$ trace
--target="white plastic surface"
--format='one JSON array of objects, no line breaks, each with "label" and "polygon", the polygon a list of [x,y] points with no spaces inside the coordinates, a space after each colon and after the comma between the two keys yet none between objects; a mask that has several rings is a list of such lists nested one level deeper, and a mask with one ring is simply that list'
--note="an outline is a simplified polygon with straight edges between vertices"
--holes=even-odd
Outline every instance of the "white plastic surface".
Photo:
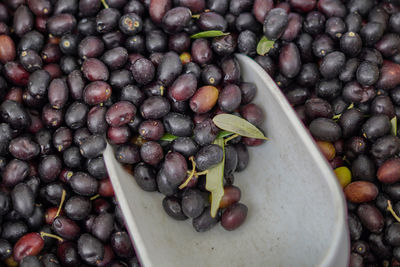
[{"label": "white plastic surface", "polygon": [[144,267],[214,267],[227,266],[231,267],[264,266],[279,267],[296,266],[347,267],[349,252],[349,241],[346,223],[346,210],[342,191],[332,171],[281,92],[261,67],[251,59],[242,55],[236,55],[241,67],[243,80],[257,84],[258,90],[255,102],[263,108],[266,118],[263,128],[270,140],[263,145],[249,149],[251,158],[248,168],[240,173],[235,173],[235,184],[241,188],[242,200],[249,208],[247,220],[240,228],[232,232],[226,231],[219,225],[204,233],[197,233],[191,225],[191,220],[175,221],[164,212],[161,202],[163,197],[160,193],[149,193],[141,190],[130,175],[125,172],[114,158],[112,149],[109,145],[104,153],[105,160],[116,195],[126,219],[127,226],[134,240],[135,248]]}]

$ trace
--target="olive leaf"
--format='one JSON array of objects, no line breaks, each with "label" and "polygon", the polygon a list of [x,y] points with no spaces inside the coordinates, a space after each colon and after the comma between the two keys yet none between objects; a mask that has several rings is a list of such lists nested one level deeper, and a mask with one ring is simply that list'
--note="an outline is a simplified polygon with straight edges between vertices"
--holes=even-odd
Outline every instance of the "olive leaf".
[{"label": "olive leaf", "polygon": [[221,31],[213,30],[209,30],[211,31],[205,31],[194,34],[190,36],[190,38],[195,39],[202,38],[206,38],[222,36],[229,35],[229,33],[225,33]]},{"label": "olive leaf", "polygon": [[235,133],[233,133],[229,131],[220,131],[217,136],[216,138],[224,138],[234,134]]},{"label": "olive leaf", "polygon": [[392,135],[397,136],[397,116],[394,116],[391,120],[391,122],[390,120],[392,126],[391,131]]},{"label": "olive leaf", "polygon": [[210,213],[213,218],[215,217],[219,208],[220,202],[224,194],[223,180],[224,174],[225,153],[224,144],[224,138],[216,138],[213,143],[219,145],[223,150],[223,158],[221,162],[212,168],[209,169],[206,176],[206,188],[211,194],[211,208]]},{"label": "olive leaf", "polygon": [[258,44],[257,45],[257,54],[264,56],[265,54],[269,52],[270,49],[274,47],[274,41],[267,39],[264,35],[260,40]]},{"label": "olive leaf", "polygon": [[227,131],[243,136],[252,138],[268,140],[260,130],[255,126],[246,120],[237,116],[230,114],[219,114],[212,119],[215,125],[221,129]]},{"label": "olive leaf", "polygon": [[174,135],[173,135],[169,133],[165,133],[160,139],[160,140],[165,141],[169,141],[169,142],[173,141],[179,137]]}]

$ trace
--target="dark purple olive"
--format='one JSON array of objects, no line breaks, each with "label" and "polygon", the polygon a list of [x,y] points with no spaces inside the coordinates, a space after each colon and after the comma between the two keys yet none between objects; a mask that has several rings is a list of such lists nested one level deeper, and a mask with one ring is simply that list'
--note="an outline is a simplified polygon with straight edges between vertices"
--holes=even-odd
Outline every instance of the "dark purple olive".
[{"label": "dark purple olive", "polygon": [[147,84],[152,81],[155,75],[155,68],[152,62],[149,60],[145,58],[141,58],[141,59],[136,60],[134,64],[130,67],[133,77],[137,83],[144,85]]},{"label": "dark purple olive", "polygon": [[29,172],[29,165],[24,161],[23,161],[16,159],[12,159],[6,166],[2,173],[2,182],[5,186],[9,187],[13,187],[14,186],[25,179],[27,176]]},{"label": "dark purple olive", "polygon": [[289,78],[293,78],[294,77],[299,73],[301,66],[301,62],[300,55],[299,51],[297,47],[294,43],[289,43],[282,48],[279,58],[279,66],[282,73],[284,75]]},{"label": "dark purple olive", "polygon": [[264,35],[270,40],[275,40],[279,38],[284,32],[287,24],[288,22],[288,16],[284,9],[278,8],[274,8],[269,11],[266,16],[264,20]]},{"label": "dark purple olive", "polygon": [[192,121],[191,118],[185,115],[178,113],[170,112],[170,113],[165,116],[164,115],[163,122],[166,132],[167,132],[173,135],[178,136],[184,137],[185,136],[192,136],[193,132],[193,128],[194,126]]},{"label": "dark purple olive", "polygon": [[218,222],[220,218],[218,214],[213,218],[210,213],[210,209],[209,207],[205,209],[201,215],[194,219],[193,218],[192,224],[194,228],[197,232],[204,232],[209,230],[218,223]]},{"label": "dark purple olive", "polygon": [[50,155],[43,157],[39,164],[38,168],[38,172],[40,177],[42,181],[47,182],[51,182],[56,180],[62,169],[62,163],[60,159],[57,155]]},{"label": "dark purple olive", "polygon": [[113,127],[119,127],[124,125],[130,122],[134,117],[136,113],[136,108],[131,102],[127,101],[119,101],[111,106],[107,111],[105,115],[105,118],[108,124]]},{"label": "dark purple olive", "polygon": [[332,142],[337,140],[341,137],[342,133],[342,131],[339,125],[332,120],[327,118],[315,118],[311,123],[309,127],[311,133],[317,140]]},{"label": "dark purple olive", "polygon": [[13,209],[24,218],[28,218],[33,214],[35,205],[34,197],[33,193],[29,186],[24,183],[20,183],[15,186],[11,192],[10,196],[12,201]]},{"label": "dark purple olive", "polygon": [[114,216],[109,213],[105,212],[100,214],[95,218],[91,231],[94,237],[95,237],[104,242],[106,242],[110,239],[112,231],[113,231],[114,223]]},{"label": "dark purple olive", "polygon": [[52,229],[54,233],[68,240],[74,240],[78,237],[80,232],[80,228],[75,221],[72,220],[62,215],[61,216],[57,216],[54,220],[52,224]]},{"label": "dark purple olive", "polygon": [[85,140],[80,146],[80,151],[82,155],[86,158],[94,158],[100,156],[106,147],[106,142],[103,136],[94,134],[96,135],[88,136],[90,137],[86,138]]},{"label": "dark purple olive", "polygon": [[385,135],[386,134],[390,132],[391,126],[389,119],[386,115],[374,115],[368,119],[362,126],[361,130],[364,137],[368,138],[373,140]]},{"label": "dark purple olive", "polygon": [[32,13],[27,6],[23,5],[20,5],[15,12],[13,18],[13,27],[14,31],[17,36],[21,37],[32,29],[34,25],[34,17]]},{"label": "dark purple olive", "polygon": [[48,96],[49,102],[52,106],[52,107],[56,109],[60,109],[64,107],[64,106],[68,100],[69,90],[67,86],[67,84],[64,79],[53,79],[49,85],[48,90]]},{"label": "dark purple olive", "polygon": [[344,112],[339,119],[338,123],[341,127],[343,135],[343,137],[347,138],[357,134],[364,120],[364,115],[362,112],[355,108],[351,109],[349,109]]},{"label": "dark purple olive", "polygon": [[162,204],[165,211],[168,215],[176,220],[186,220],[187,218],[187,216],[183,213],[181,204],[179,199],[175,197],[171,196],[169,197],[165,197],[163,200]]},{"label": "dark purple olive", "polygon": [[340,73],[344,66],[346,62],[346,58],[344,54],[341,52],[336,52],[338,51],[327,54],[322,60],[319,69],[322,76],[328,79],[331,79],[337,77]]},{"label": "dark purple olive", "polygon": [[129,35],[135,35],[141,31],[143,26],[143,23],[141,17],[135,13],[127,13],[122,16],[119,20],[119,28],[124,34]]},{"label": "dark purple olive", "polygon": [[363,204],[359,206],[357,210],[357,214],[360,219],[361,223],[370,231],[374,233],[379,233],[382,231],[384,224],[383,217],[381,213],[375,206],[368,204]]},{"label": "dark purple olive", "polygon": [[78,53],[81,58],[85,59],[89,58],[93,58],[101,56],[104,50],[104,43],[102,40],[95,36],[86,36],[79,44],[78,49]]},{"label": "dark purple olive", "polygon": [[160,82],[166,86],[170,86],[182,71],[182,64],[180,59],[178,55],[174,52],[169,52],[164,55],[160,64],[157,69],[157,78]]},{"label": "dark purple olive", "polygon": [[169,114],[168,113],[170,109],[170,104],[166,98],[158,96],[153,96],[148,98],[144,101],[140,107],[140,112],[143,118],[148,119],[157,119],[161,118],[167,114]]},{"label": "dark purple olive", "polygon": [[134,253],[133,244],[132,246],[131,240],[127,232],[123,231],[124,232],[116,232],[111,235],[111,248],[112,246],[114,252],[120,257],[125,258],[129,258],[133,257]]},{"label": "dark purple olive", "polygon": [[175,7],[166,12],[162,19],[161,26],[162,24],[163,29],[168,33],[176,33],[182,31],[184,27],[186,27],[190,20],[192,14],[189,8],[183,7]]},{"label": "dark purple olive", "polygon": [[142,162],[142,163],[137,164],[134,169],[134,178],[139,187],[146,191],[150,192],[155,191],[157,190],[156,175],[156,174],[152,167],[149,166]]},{"label": "dark purple olive", "polygon": [[192,44],[191,51],[192,60],[200,65],[208,64],[211,63],[212,57],[213,59],[213,54],[209,41],[201,38],[202,39],[196,39]]},{"label": "dark purple olive", "polygon": [[[135,164],[139,162],[140,162],[140,156],[139,149],[136,145],[130,144],[126,144],[118,147],[116,151],[115,150],[116,159],[120,162],[124,164]],[[141,146],[140,150],[142,150],[143,146],[150,142],[146,142]],[[161,154],[163,153],[161,149]]]},{"label": "dark purple olive", "polygon": [[70,178],[69,183],[74,192],[82,196],[92,196],[96,194],[98,189],[98,181],[93,177],[85,173],[81,172],[77,172]]},{"label": "dark purple olive", "polygon": [[84,261],[89,264],[93,265],[98,264],[99,261],[103,260],[105,252],[104,251],[104,245],[96,238],[89,234],[82,234],[79,238],[77,243],[78,245],[78,252],[83,261]]},{"label": "dark purple olive", "polygon": [[106,8],[108,9],[103,9],[98,13],[96,17],[97,31],[100,33],[108,33],[118,26],[118,23],[121,16],[120,12],[117,9],[113,8]]},{"label": "dark purple olive", "polygon": [[77,23],[75,17],[70,14],[66,13],[64,14],[58,14],[51,17],[49,19],[47,23],[47,30],[52,34],[56,36],[60,36],[66,33],[70,32],[75,28]]},{"label": "dark purple olive", "polygon": [[9,150],[12,155],[16,158],[23,160],[29,160],[35,157],[40,154],[40,149],[38,145],[28,137],[18,137],[10,141],[9,148]]}]

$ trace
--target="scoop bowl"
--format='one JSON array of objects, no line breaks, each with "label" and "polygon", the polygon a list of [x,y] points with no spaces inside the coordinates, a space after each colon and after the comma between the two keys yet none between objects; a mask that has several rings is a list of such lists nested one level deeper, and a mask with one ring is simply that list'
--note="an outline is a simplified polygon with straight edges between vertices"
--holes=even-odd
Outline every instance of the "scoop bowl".
[{"label": "scoop bowl", "polygon": [[126,226],[132,237],[137,254],[143,267],[170,267],[182,266],[203,267],[226,266],[236,267],[243,266],[297,266],[344,267],[348,265],[349,251],[349,235],[346,222],[346,209],[341,187],[327,162],[319,151],[315,143],[277,86],[264,70],[252,59],[243,55],[235,55],[241,67],[242,81],[255,83],[258,89],[255,101],[265,112],[265,122],[262,126],[270,140],[261,146],[249,148],[250,161],[246,170],[235,174],[235,183],[242,191],[242,202],[248,206],[249,210],[246,222],[239,228],[232,232],[225,231],[219,224],[208,232],[197,233],[191,225],[191,220],[175,221],[164,212],[162,205],[163,196],[158,193],[150,193],[140,190],[133,178],[114,158],[112,147],[108,145],[104,153],[104,158],[115,193],[126,220]]}]

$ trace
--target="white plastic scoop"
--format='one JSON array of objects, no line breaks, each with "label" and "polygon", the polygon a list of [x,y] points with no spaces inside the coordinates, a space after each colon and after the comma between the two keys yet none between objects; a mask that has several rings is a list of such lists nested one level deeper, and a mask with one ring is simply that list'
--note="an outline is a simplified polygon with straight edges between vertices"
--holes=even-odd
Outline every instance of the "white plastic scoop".
[{"label": "white plastic scoop", "polygon": [[349,241],[346,216],[346,208],[342,190],[335,176],[310,136],[283,95],[273,81],[259,65],[246,55],[236,55],[240,64],[243,81],[255,83],[258,89],[255,103],[263,108],[266,119],[263,128],[270,140],[261,146],[249,148],[250,161],[246,170],[240,173],[235,173],[235,185],[239,186],[242,192],[241,202],[245,203],[249,209],[247,220],[240,228],[231,232],[226,231],[219,225],[204,233],[197,233],[191,225],[191,220],[177,221],[169,217],[164,211],[162,205],[163,196],[159,193],[149,193],[140,189],[131,175],[127,173],[115,159],[112,149],[109,145],[104,153],[106,165],[118,200],[126,220],[127,227],[133,239],[137,254],[143,267],[215,267],[264,266],[279,267],[296,266],[347,267],[349,255]]}]

